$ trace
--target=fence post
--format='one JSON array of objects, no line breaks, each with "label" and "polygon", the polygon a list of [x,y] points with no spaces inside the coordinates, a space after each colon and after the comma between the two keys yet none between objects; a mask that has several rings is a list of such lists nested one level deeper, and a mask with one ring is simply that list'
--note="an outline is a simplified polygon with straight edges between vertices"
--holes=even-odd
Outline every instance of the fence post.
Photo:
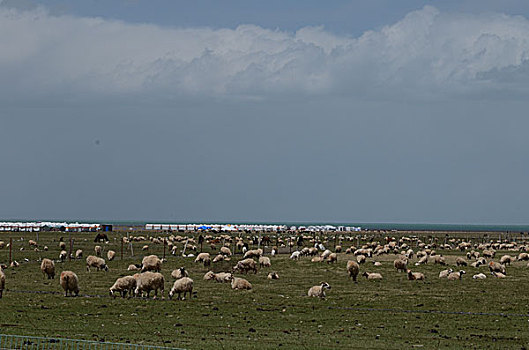
[{"label": "fence post", "polygon": [[125,237],[122,237],[121,240],[121,260],[123,260],[123,251],[124,245],[123,238]]},{"label": "fence post", "polygon": [[9,264],[13,263],[12,262],[12,238],[10,238],[9,254]]}]

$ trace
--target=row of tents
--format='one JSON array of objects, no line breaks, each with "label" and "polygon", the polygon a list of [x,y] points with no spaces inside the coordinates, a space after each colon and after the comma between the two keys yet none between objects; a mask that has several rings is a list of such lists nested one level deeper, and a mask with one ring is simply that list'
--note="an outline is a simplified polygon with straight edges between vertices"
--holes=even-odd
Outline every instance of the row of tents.
[{"label": "row of tents", "polygon": [[101,224],[97,223],[79,223],[57,222],[43,221],[41,222],[0,222],[0,231],[32,232],[47,231],[54,231],[81,232],[93,232],[101,230]]},{"label": "row of tents", "polygon": [[284,231],[299,232],[312,232],[335,231],[356,232],[361,231],[361,227],[347,226],[320,225],[302,226],[273,225],[247,224],[157,224],[149,223],[145,225],[145,230],[177,231],[179,232],[190,231],[206,231],[219,232],[242,231],[273,232]]}]

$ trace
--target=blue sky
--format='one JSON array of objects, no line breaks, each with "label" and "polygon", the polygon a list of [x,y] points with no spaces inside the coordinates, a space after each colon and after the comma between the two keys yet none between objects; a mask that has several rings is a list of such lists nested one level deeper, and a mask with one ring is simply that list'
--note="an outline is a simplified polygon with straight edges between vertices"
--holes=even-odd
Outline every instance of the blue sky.
[{"label": "blue sky", "polygon": [[4,164],[0,186],[0,218],[121,220],[399,222],[527,224],[529,188],[525,184],[529,172],[526,110],[528,106],[529,6],[523,1],[377,1],[361,2],[277,1],[80,1],[4,1],[0,3],[0,160]]}]

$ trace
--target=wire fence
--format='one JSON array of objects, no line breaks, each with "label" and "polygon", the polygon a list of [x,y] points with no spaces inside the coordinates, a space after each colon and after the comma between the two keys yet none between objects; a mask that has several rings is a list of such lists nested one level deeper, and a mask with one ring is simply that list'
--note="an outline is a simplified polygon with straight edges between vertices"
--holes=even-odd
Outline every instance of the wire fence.
[{"label": "wire fence", "polygon": [[163,347],[148,345],[106,342],[102,342],[74,339],[54,338],[14,335],[0,334],[0,350],[24,349],[31,350],[101,350],[165,350],[174,349],[179,350],[178,348],[168,347]]}]

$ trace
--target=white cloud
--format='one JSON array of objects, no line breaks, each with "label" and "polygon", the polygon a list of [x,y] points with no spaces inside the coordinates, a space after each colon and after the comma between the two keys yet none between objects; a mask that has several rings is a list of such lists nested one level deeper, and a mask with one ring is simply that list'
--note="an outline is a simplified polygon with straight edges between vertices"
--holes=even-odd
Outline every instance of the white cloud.
[{"label": "white cloud", "polygon": [[504,89],[523,94],[527,92],[527,62],[529,55],[529,20],[500,14],[474,15],[440,13],[437,9],[428,6],[406,16],[398,22],[376,31],[369,31],[357,38],[341,37],[325,31],[323,27],[305,27],[294,33],[266,29],[252,25],[245,25],[232,29],[187,28],[183,29],[134,24],[98,18],[82,18],[70,16],[53,16],[42,9],[23,11],[0,7],[0,91],[2,100],[27,100],[62,96],[77,99],[94,96],[161,96],[167,98],[182,96],[236,96],[264,98],[285,95],[341,94],[371,98],[386,97],[412,97],[453,96],[459,94],[490,94]]}]

